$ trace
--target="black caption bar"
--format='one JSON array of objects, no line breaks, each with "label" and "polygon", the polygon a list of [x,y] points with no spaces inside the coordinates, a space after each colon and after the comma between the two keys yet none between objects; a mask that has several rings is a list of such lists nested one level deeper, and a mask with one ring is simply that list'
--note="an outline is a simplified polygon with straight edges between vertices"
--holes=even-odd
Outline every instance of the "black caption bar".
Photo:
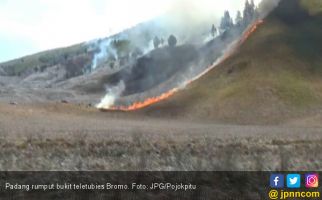
[{"label": "black caption bar", "polygon": [[196,200],[215,199],[267,199],[270,189],[270,177],[272,173],[268,172],[0,172],[0,199],[94,199],[103,200],[110,199],[134,200],[151,199],[155,200],[162,199],[192,199]]}]

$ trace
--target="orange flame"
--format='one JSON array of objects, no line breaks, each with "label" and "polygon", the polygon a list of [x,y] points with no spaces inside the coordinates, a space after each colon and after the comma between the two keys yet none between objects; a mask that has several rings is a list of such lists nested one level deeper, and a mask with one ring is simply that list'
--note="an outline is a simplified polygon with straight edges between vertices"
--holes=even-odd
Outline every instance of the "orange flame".
[{"label": "orange flame", "polygon": [[140,109],[148,106],[158,102],[166,99],[170,97],[175,94],[175,93],[180,90],[177,88],[175,88],[171,90],[156,97],[152,97],[147,99],[142,102],[136,102],[129,106],[125,106],[113,107],[108,110],[130,111],[131,111]]},{"label": "orange flame", "polygon": [[[144,108],[151,105],[161,101],[167,99],[177,93],[180,89],[178,88],[174,88],[169,91],[162,94],[160,96],[148,98],[142,102],[136,102],[129,106],[115,106],[108,109],[107,110],[131,111],[132,111]],[[251,34],[255,32],[260,25],[264,23],[264,21],[262,20],[257,20],[252,26],[245,31],[242,37],[235,48],[227,53],[226,54],[220,62],[208,68],[202,73],[196,77],[186,83],[185,85],[187,85],[193,82],[201,77],[211,70],[214,66],[223,62],[233,54],[234,50],[238,48],[241,45],[249,38]]]},{"label": "orange flame", "polygon": [[255,32],[259,26],[263,24],[265,22],[262,20],[257,20],[251,27],[244,32],[243,36],[240,41],[238,46],[240,46],[242,44],[249,38],[251,34]]}]

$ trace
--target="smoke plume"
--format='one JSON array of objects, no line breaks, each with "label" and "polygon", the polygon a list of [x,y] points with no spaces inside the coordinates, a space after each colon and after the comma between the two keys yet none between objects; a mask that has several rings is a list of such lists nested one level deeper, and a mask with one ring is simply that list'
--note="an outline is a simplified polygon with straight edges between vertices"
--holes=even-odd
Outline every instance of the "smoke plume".
[{"label": "smoke plume", "polygon": [[123,81],[121,81],[115,86],[106,86],[106,90],[107,92],[105,96],[101,101],[100,103],[95,106],[99,109],[107,109],[114,105],[115,102],[118,97],[120,97],[121,93],[124,91],[125,87],[125,85]]},{"label": "smoke plume", "polygon": [[[215,7],[214,3],[219,1],[201,0],[200,2],[189,0],[176,0],[167,14],[163,16],[127,31],[128,39],[134,44],[141,47],[142,53],[146,54],[133,65],[110,76],[108,80],[107,94],[96,107],[102,109],[116,108],[119,106],[123,108],[135,102],[144,102],[144,99],[155,99],[154,97],[165,93],[174,89],[185,87],[190,82],[197,79],[206,73],[228,56],[236,45],[236,41],[240,40],[248,26],[257,19],[246,18],[242,25],[234,25],[226,30],[221,30],[211,38],[209,36],[212,23],[219,28],[220,20],[218,12],[213,12]],[[180,47],[176,48],[171,48],[165,47],[149,53],[153,48],[153,38],[156,36],[166,40],[170,34],[176,35]],[[258,6],[256,18],[263,18],[273,10],[278,4],[280,0],[263,0]],[[101,49],[109,49],[110,42],[105,42]],[[95,58],[100,61],[105,55],[100,52]],[[202,4],[205,1],[212,2],[210,5]],[[92,64],[97,67],[97,60]],[[160,67],[160,62],[164,65]],[[224,11],[219,14],[222,16]]]},{"label": "smoke plume", "polygon": [[111,45],[111,39],[108,39],[104,41],[98,41],[98,40],[95,42],[98,47],[99,51],[99,53],[96,53],[94,56],[92,63],[92,70],[95,70],[97,67],[98,63],[109,58],[111,56],[112,56],[116,59],[118,59],[118,56],[116,51]]},{"label": "smoke plume", "polygon": [[265,18],[270,12],[276,8],[281,0],[262,0],[258,7],[260,15],[261,18]]}]

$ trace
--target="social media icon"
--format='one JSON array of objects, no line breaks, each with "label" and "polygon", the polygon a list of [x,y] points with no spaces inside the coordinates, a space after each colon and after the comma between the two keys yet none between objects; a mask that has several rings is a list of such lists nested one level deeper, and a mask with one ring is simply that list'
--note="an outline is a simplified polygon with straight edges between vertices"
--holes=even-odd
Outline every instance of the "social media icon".
[{"label": "social media icon", "polygon": [[287,187],[290,188],[300,188],[301,184],[301,175],[299,174],[288,174],[287,177]]},{"label": "social media icon", "polygon": [[271,174],[270,179],[270,187],[273,188],[283,188],[284,186],[284,175],[282,174]]},{"label": "social media icon", "polygon": [[319,177],[318,174],[314,173],[310,174],[306,174],[305,177],[305,186],[308,188],[317,188],[319,185],[319,179],[318,181]]}]

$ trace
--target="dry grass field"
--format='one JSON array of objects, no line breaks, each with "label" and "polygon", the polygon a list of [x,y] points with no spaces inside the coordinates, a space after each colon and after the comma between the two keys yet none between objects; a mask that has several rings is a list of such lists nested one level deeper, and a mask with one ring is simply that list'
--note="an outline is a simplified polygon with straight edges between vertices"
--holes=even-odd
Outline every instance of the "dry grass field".
[{"label": "dry grass field", "polygon": [[60,104],[26,105],[12,105],[0,104],[0,166],[1,170],[296,170],[322,170],[322,158],[320,153],[322,149],[322,127],[273,126],[256,126],[224,125],[176,120],[147,118],[135,114],[117,113],[102,113],[93,109],[70,105]]}]

